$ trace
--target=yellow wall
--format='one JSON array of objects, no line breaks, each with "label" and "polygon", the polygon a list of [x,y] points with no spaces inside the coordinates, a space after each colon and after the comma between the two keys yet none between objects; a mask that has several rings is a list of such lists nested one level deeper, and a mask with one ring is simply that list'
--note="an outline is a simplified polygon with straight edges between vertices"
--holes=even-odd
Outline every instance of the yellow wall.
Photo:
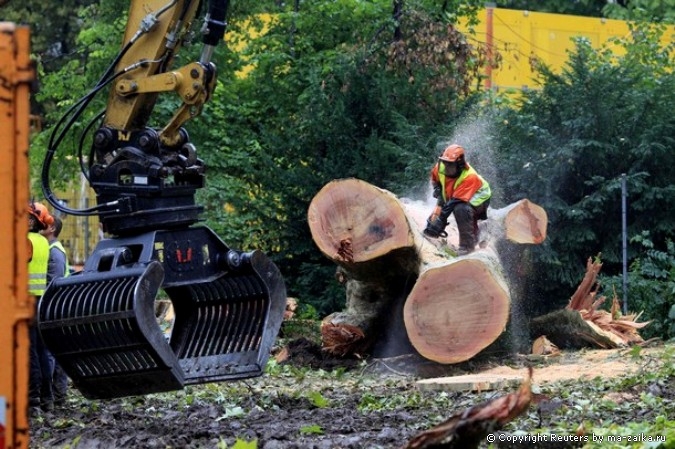
[{"label": "yellow wall", "polygon": [[[492,71],[490,86],[498,90],[533,88],[537,88],[530,62],[531,57],[535,57],[556,70],[562,68],[568,59],[568,51],[574,48],[573,38],[580,37],[586,38],[594,48],[598,48],[612,38],[629,36],[629,27],[625,21],[576,16],[494,8],[492,12],[492,49],[501,56],[500,67]],[[489,9],[484,9],[479,14],[480,24],[474,27],[474,34],[469,34],[469,38],[476,44],[486,44],[488,40]],[[675,27],[671,26],[664,37],[664,44],[675,39]],[[458,27],[463,31],[470,31],[466,25]]]}]

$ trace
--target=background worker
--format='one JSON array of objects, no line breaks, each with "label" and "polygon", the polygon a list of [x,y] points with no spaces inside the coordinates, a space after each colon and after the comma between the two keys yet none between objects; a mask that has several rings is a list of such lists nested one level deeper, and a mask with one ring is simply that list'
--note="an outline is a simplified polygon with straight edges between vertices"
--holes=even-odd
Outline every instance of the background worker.
[{"label": "background worker", "polygon": [[[40,233],[49,241],[49,258],[47,276],[47,286],[54,279],[68,276],[70,270],[65,249],[58,238],[61,232],[63,224],[61,219],[57,216],[54,216],[53,223]],[[56,360],[52,357],[53,371],[52,375],[53,383],[52,387],[54,400],[54,405],[63,405],[66,399],[68,383],[68,377],[63,369]]]},{"label": "background worker", "polygon": [[434,195],[437,200],[436,212],[428,220],[424,234],[430,237],[439,237],[447,235],[445,230],[449,216],[454,213],[459,233],[459,242],[458,255],[463,255],[473,252],[478,241],[478,220],[487,220],[487,210],[491,196],[491,190],[487,181],[481,176],[465,161],[465,149],[456,143],[446,147],[431,171],[431,179]]},{"label": "background worker", "polygon": [[[28,234],[30,259],[28,267],[29,278],[28,283],[29,294],[33,296],[36,307],[47,286],[47,276],[50,250],[48,240],[39,233],[53,224],[54,220],[46,207],[40,203],[32,202],[28,207],[29,230]],[[39,335],[36,322],[34,320],[29,328],[30,344],[29,403],[31,411],[43,410],[48,411],[53,409],[53,395],[52,386],[53,358]]]}]

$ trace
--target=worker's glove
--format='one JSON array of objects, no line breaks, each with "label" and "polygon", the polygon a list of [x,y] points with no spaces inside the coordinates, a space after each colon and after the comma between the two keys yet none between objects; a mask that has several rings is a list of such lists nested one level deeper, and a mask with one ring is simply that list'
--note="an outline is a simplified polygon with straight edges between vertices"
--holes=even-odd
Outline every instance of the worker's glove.
[{"label": "worker's glove", "polygon": [[449,217],[452,213],[457,205],[464,202],[461,200],[456,199],[452,199],[442,204],[441,215],[443,217]]},{"label": "worker's glove", "polygon": [[427,225],[424,231],[423,230],[424,234],[430,237],[434,238],[443,237],[447,237],[447,233],[445,230],[446,225],[448,224],[436,216],[435,218],[427,220]]},{"label": "worker's glove", "polygon": [[433,188],[433,192],[432,194],[434,198],[440,198],[442,197],[441,192],[441,188],[440,184],[436,184]]}]

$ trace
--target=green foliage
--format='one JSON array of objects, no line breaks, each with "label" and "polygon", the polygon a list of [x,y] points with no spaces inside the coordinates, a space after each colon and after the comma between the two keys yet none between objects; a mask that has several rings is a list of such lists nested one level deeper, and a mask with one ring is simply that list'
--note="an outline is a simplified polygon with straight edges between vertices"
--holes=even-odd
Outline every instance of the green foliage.
[{"label": "green foliage", "polygon": [[[675,173],[670,168],[675,162],[675,120],[669,112],[675,99],[675,77],[672,57],[673,45],[664,46],[658,42],[663,30],[659,28],[635,28],[633,32],[634,41],[624,42],[625,54],[619,58],[607,50],[593,50],[587,41],[578,41],[563,72],[557,73],[544,66],[539,66],[541,89],[526,93],[518,109],[504,109],[496,120],[495,140],[499,148],[500,186],[504,191],[503,201],[507,203],[526,197],[544,207],[549,217],[549,230],[546,243],[532,251],[536,273],[531,277],[538,280],[531,293],[534,298],[546,297],[567,300],[582,277],[586,258],[601,252],[604,261],[603,272],[612,275],[620,270],[621,252],[621,178],[625,173],[628,196],[628,235],[634,236],[649,228],[656,248],[663,251],[667,240],[675,237],[675,226],[671,212],[675,206]],[[629,259],[634,259],[640,251],[634,242],[629,249]]]},{"label": "green foliage", "polygon": [[36,0],[27,0],[17,1],[8,1],[2,8],[2,20],[31,26],[31,49],[36,61],[50,70],[60,67],[73,58],[78,58],[82,50],[74,41],[83,25],[79,12],[96,3],[96,0],[64,0],[56,2],[47,2]]},{"label": "green foliage", "polygon": [[608,17],[621,20],[641,21],[650,22],[675,23],[675,2],[672,0],[630,0],[626,2],[626,6],[621,5],[616,2],[608,2],[603,9],[603,13]]},{"label": "green foliage", "polygon": [[[633,238],[632,242],[642,246],[642,253],[633,260],[628,273],[627,282],[628,307],[631,311],[642,312],[641,321],[652,321],[649,325],[641,330],[640,334],[645,338],[657,337],[665,339],[675,338],[675,317],[671,316],[672,311],[675,306],[675,245],[672,240],[667,240],[665,250],[656,250],[648,232],[644,232]],[[618,275],[605,279],[601,277],[605,290],[621,292],[623,277]]]},{"label": "green foliage", "polygon": [[258,447],[257,440],[252,440],[250,441],[239,439],[238,438],[232,446],[228,446],[226,442],[221,439],[217,445],[217,449],[257,449]]},{"label": "green foliage", "polygon": [[[70,44],[77,49],[63,59],[58,66],[43,63],[42,59],[37,59],[40,88],[35,96],[39,108],[34,112],[42,115],[44,130],[31,138],[30,157],[31,177],[33,181],[33,193],[39,192],[37,185],[40,175],[40,171],[46,150],[53,143],[52,138],[55,127],[65,125],[78,100],[90,92],[113,59],[118,49],[120,37],[124,28],[124,16],[120,17],[118,10],[102,7],[90,1],[91,5],[84,7],[76,8],[68,13],[77,18],[77,28],[79,32]],[[80,168],[77,157],[81,144],[81,136],[89,123],[105,105],[107,91],[105,90],[93,98],[91,104],[71,126],[71,130],[61,142],[53,164],[50,180],[55,188],[63,188],[73,179],[77,179]],[[90,141],[86,141],[84,155],[88,155],[88,145]],[[107,16],[110,20],[100,20]]]},{"label": "green foliage", "polygon": [[[88,401],[74,390],[69,398],[70,409],[58,412],[45,424],[45,414],[31,421],[31,448],[53,448],[56,440],[61,445],[101,441],[101,430],[106,431],[106,437],[113,437],[136,431],[143,436],[156,431],[157,440],[165,446],[170,444],[162,433],[182,429],[192,445],[227,447],[254,447],[255,439],[271,446],[276,434],[270,433],[269,423],[291,427],[280,438],[297,438],[294,443],[303,447],[317,446],[344,436],[345,424],[332,422],[341,417],[348,419],[349,436],[358,437],[363,447],[370,447],[379,438],[373,430],[396,423],[390,430],[399,440],[387,447],[399,447],[407,439],[479,404],[502,397],[511,391],[458,392],[421,391],[414,377],[377,373],[363,369],[349,371],[336,376],[321,370],[301,369],[302,376],[288,377],[281,371],[242,381],[190,385],[182,391],[103,401]],[[672,416],[673,380],[675,373],[675,348],[672,342],[663,346],[624,351],[607,351],[617,364],[625,361],[638,370],[618,377],[601,376],[581,382],[572,375],[566,381],[547,381],[545,369],[535,371],[537,403],[505,425],[504,431],[514,435],[574,435],[582,427],[586,435],[607,436],[666,436],[666,443],[660,446],[641,445],[624,441],[620,443],[589,441],[585,448],[640,448],[649,447],[672,448],[675,426]],[[583,352],[563,354],[563,360],[545,362],[557,373],[580,365]],[[328,403],[324,409],[316,410],[309,396],[325,399]],[[111,432],[122,420],[125,424],[123,432]],[[514,359],[512,363],[524,371],[523,361]],[[236,410],[230,421],[223,416]],[[139,441],[126,439],[127,447]],[[74,410],[77,419],[66,418]],[[188,397],[193,398],[188,405],[184,400]],[[597,361],[596,355],[586,361]]]},{"label": "green foliage", "polygon": [[315,391],[311,391],[308,395],[309,400],[315,407],[320,408],[325,408],[330,406],[330,401],[319,392]]},{"label": "green foliage", "polygon": [[[517,107],[493,97],[494,110],[488,110],[471,88],[480,85],[485,49],[472,47],[451,27],[460,14],[475,14],[482,2],[436,2],[417,0],[401,3],[400,15],[393,16],[390,1],[361,2],[357,0],[281,2],[234,2],[229,27],[234,31],[264,23],[251,13],[270,12],[276,15],[267,32],[238,52],[223,46],[217,50],[218,88],[200,117],[188,123],[188,131],[208,169],[207,186],[197,194],[208,224],[233,248],[265,250],[281,268],[289,293],[320,317],[344,306],[344,289],[334,281],[334,265],[318,252],[309,233],[306,212],[311,199],[325,183],[335,178],[357,177],[399,194],[417,193],[426,186],[430,159],[438,152],[436,146],[457,130],[462,120],[478,111],[490,134],[486,145],[494,149],[499,178],[494,184],[494,207],[527,197],[545,207],[550,217],[546,244],[528,250],[533,268],[530,296],[566,300],[581,277],[588,255],[603,254],[605,274],[616,275],[620,261],[621,175],[625,173],[629,194],[629,235],[634,236],[649,228],[655,251],[664,252],[675,231],[671,213],[675,201],[673,176],[675,120],[670,112],[675,99],[673,47],[660,45],[661,28],[635,28],[622,56],[616,58],[607,50],[592,50],[588,42],[579,42],[562,74],[540,66],[541,89],[527,93]],[[41,91],[35,97],[45,117],[46,131],[33,139],[31,150],[32,177],[36,180],[51,131],[64,112],[93,87],[118,50],[125,19],[114,2],[65,2],[71,7],[66,36],[73,50],[56,65],[40,64]],[[102,91],[65,139],[53,166],[52,180],[58,187],[77,177],[80,135],[104,104],[106,91]],[[553,12],[595,14],[601,2],[593,1],[566,2],[550,0],[537,5]],[[160,100],[152,120],[160,126],[173,109],[172,100]],[[194,58],[198,48],[183,48],[177,62]],[[633,239],[628,253],[631,260],[641,255],[640,243]],[[499,2],[499,6],[537,8],[525,2]],[[245,64],[253,64],[247,77],[235,75]],[[44,50],[50,38],[38,27]],[[232,37],[230,45],[242,44]]]},{"label": "green foliage", "polygon": [[303,435],[320,435],[324,434],[324,431],[322,427],[316,424],[314,424],[310,425],[304,426],[300,428],[300,434]]}]

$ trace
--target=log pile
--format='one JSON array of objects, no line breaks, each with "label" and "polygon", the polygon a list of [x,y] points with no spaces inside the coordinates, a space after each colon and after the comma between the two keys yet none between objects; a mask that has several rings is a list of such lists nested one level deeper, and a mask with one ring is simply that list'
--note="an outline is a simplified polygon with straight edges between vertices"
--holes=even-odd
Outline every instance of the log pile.
[{"label": "log pile", "polygon": [[639,314],[622,315],[620,303],[615,291],[612,300],[610,310],[600,309],[603,304],[607,301],[607,297],[598,295],[599,284],[596,279],[602,267],[599,256],[594,260],[589,257],[587,261],[586,272],[580,284],[564,309],[533,319],[531,325],[532,336],[544,336],[559,348],[568,349],[579,349],[585,347],[591,347],[607,349],[612,348],[619,348],[644,343],[643,338],[638,334],[639,329],[644,328],[650,322],[638,322]]},{"label": "log pile", "polygon": [[360,180],[351,178],[332,181],[323,187],[312,200],[308,212],[308,220],[313,239],[322,253],[337,264],[337,279],[345,285],[347,302],[345,310],[326,317],[322,322],[323,349],[342,355],[371,353],[376,356],[384,357],[416,352],[430,360],[441,363],[456,363],[470,359],[494,342],[504,330],[509,318],[511,297],[498,254],[491,242],[506,239],[518,243],[540,243],[545,239],[547,222],[544,210],[527,200],[522,200],[503,209],[489,211],[487,224],[481,237],[485,242],[485,248],[463,257],[456,257],[452,250],[457,235],[456,228],[449,226],[449,240],[431,242],[420,233],[432,208],[400,200],[390,192]]}]

